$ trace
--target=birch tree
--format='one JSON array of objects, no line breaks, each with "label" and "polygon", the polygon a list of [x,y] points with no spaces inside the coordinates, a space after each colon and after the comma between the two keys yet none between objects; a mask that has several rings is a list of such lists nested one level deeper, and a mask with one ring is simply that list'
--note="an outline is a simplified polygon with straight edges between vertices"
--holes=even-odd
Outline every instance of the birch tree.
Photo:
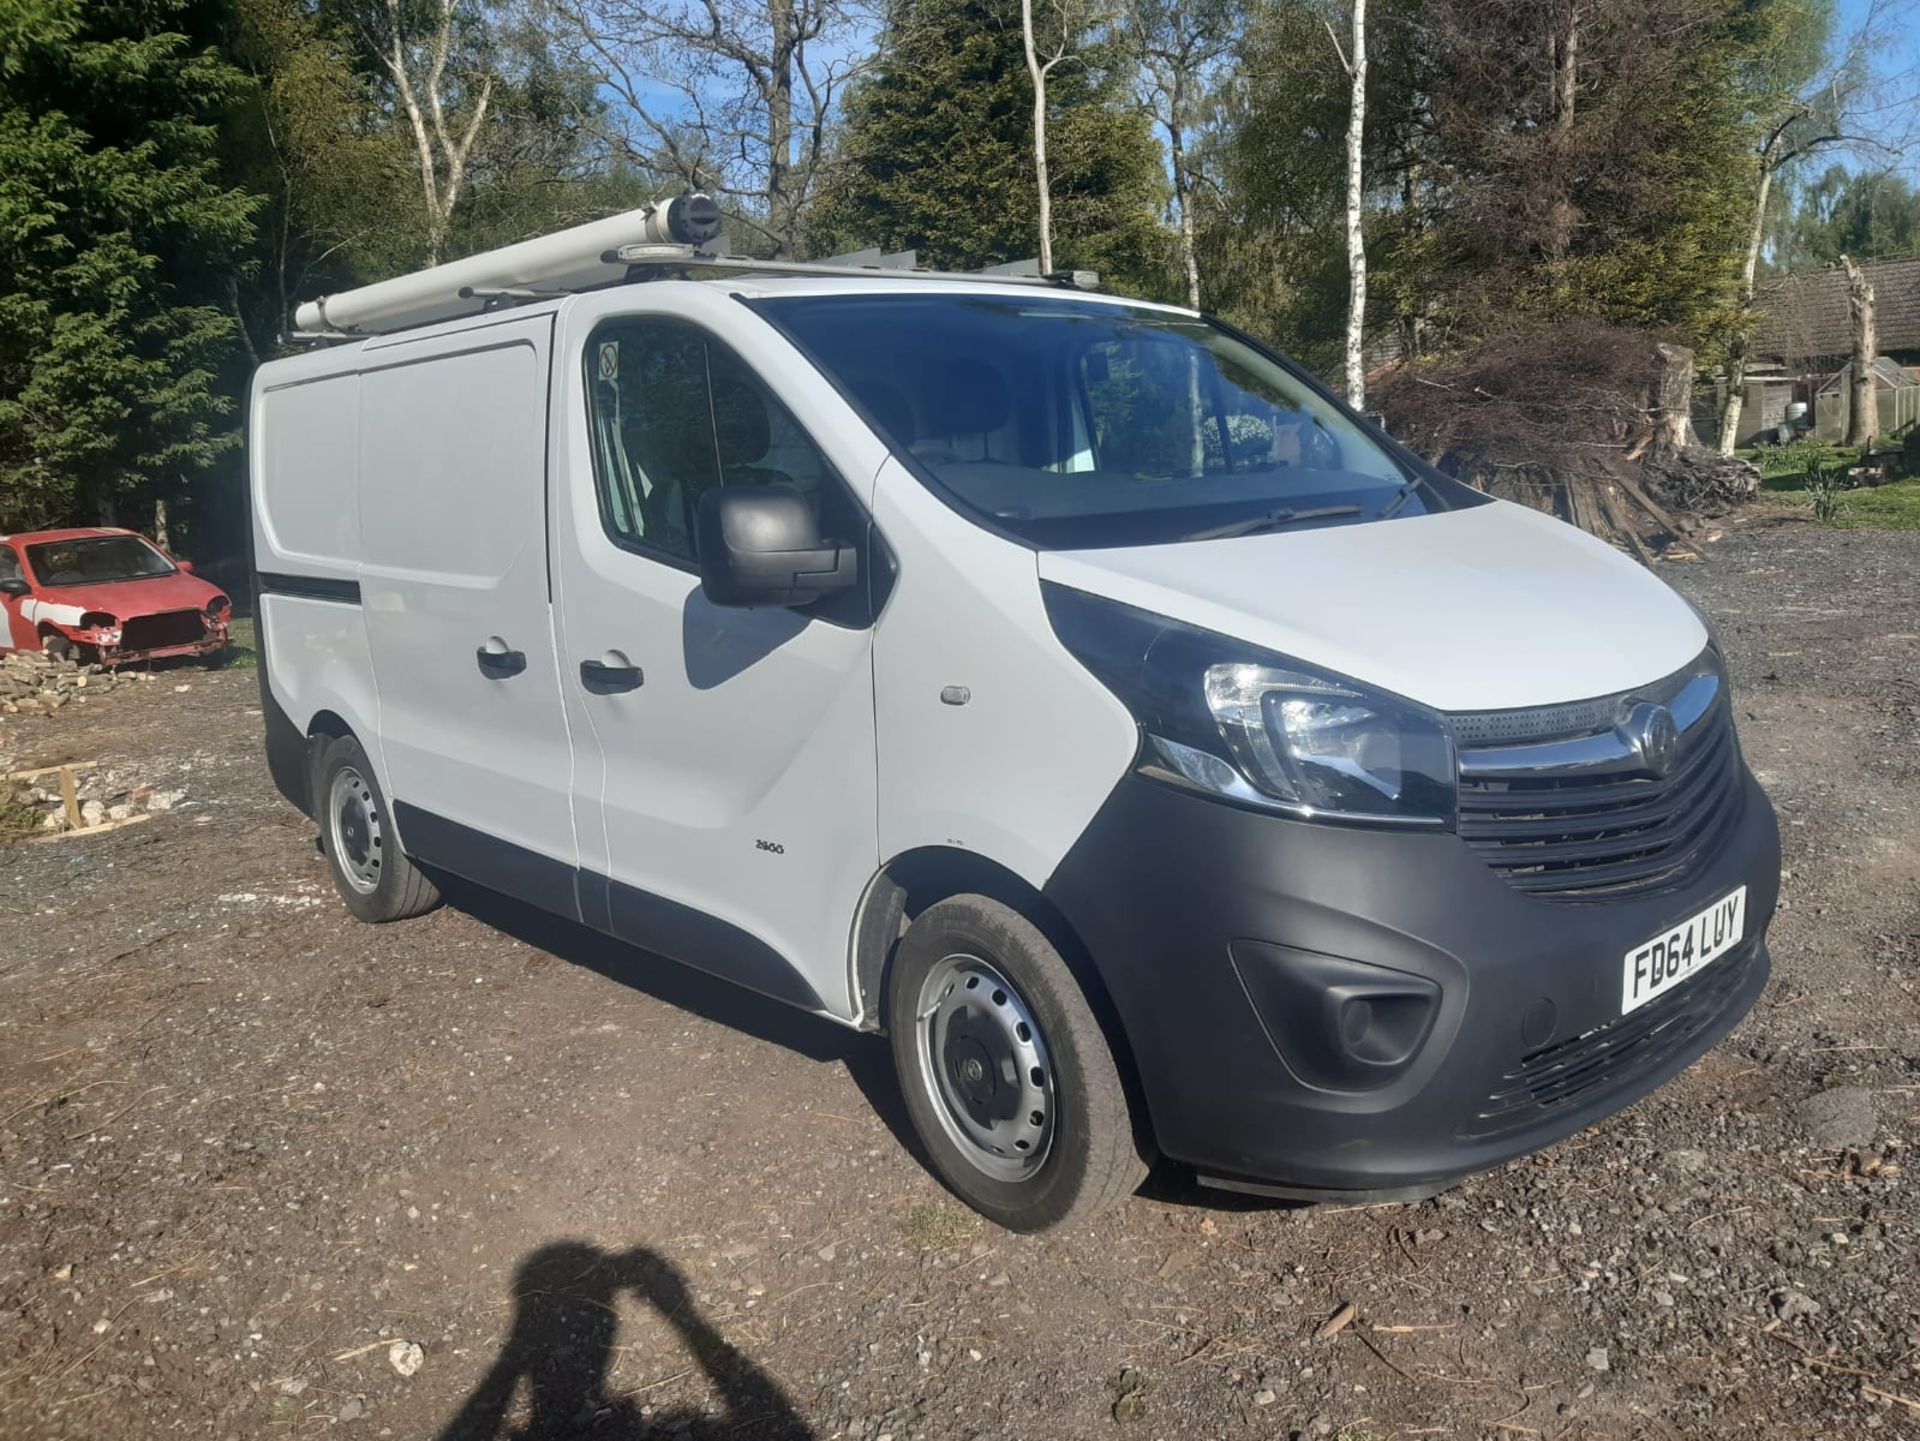
[{"label": "birch tree", "polygon": [[426,220],[425,263],[438,265],[467,180],[468,160],[491,103],[496,76],[483,67],[453,66],[457,26],[484,24],[475,7],[460,0],[434,0],[429,7],[385,0],[378,40],[381,61],[393,85],[417,159]]},{"label": "birch tree", "polygon": [[[1364,240],[1364,159],[1367,63],[1366,36],[1366,0],[1352,0],[1350,39],[1351,54],[1340,53],[1351,84],[1346,141],[1346,172],[1345,219],[1349,290],[1345,343],[1346,400],[1358,410],[1365,402],[1364,334],[1367,297],[1367,264]],[[1329,35],[1340,54],[1338,40],[1329,27]]]},{"label": "birch tree", "polygon": [[1242,10],[1233,0],[1129,0],[1124,17],[1125,34],[1139,69],[1140,102],[1167,139],[1179,253],[1188,307],[1198,309],[1202,301],[1193,209],[1197,179],[1192,144],[1210,88],[1223,62],[1231,56],[1241,28]]},{"label": "birch tree", "polygon": [[1047,275],[1053,271],[1053,237],[1051,188],[1048,164],[1047,129],[1047,81],[1052,70],[1067,58],[1070,28],[1063,24],[1058,26],[1042,57],[1042,45],[1036,30],[1033,0],[1021,0],[1023,48],[1032,89],[1032,142],[1038,210],[1039,271]]}]

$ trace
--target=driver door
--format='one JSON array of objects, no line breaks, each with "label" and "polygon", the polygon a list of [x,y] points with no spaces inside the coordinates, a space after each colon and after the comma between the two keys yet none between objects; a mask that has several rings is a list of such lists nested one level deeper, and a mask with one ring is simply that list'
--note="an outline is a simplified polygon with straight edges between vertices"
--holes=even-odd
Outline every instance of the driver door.
[{"label": "driver door", "polygon": [[812,502],[830,538],[852,540],[867,527],[865,507],[779,395],[716,331],[669,312],[609,315],[579,342],[562,424],[570,442],[554,487],[555,583],[568,711],[576,748],[576,800],[586,918],[621,938],[808,1008],[850,1013],[847,958],[852,916],[878,863],[871,632],[864,587],[804,609],[721,609],[699,587],[694,519],[701,494],[715,485],[793,486]]}]

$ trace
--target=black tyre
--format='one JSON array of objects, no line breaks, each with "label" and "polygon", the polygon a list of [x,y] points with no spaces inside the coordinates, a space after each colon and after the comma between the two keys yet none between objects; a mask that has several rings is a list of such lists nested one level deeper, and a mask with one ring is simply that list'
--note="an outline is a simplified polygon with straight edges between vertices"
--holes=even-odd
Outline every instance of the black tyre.
[{"label": "black tyre", "polygon": [[915,1127],[944,1182],[974,1209],[1010,1230],[1033,1232],[1084,1219],[1121,1202],[1148,1174],[1116,1058],[1071,970],[1039,928],[1005,903],[966,894],[932,905],[914,921],[900,943],[888,982],[887,1016],[895,1064]]},{"label": "black tyre", "polygon": [[439,905],[441,897],[435,885],[400,851],[387,820],[387,806],[365,752],[357,740],[348,736],[322,739],[315,760],[313,794],[322,842],[337,890],[350,912],[363,922],[384,923],[421,915]]},{"label": "black tyre", "polygon": [[215,650],[204,654],[201,658],[203,668],[210,671],[224,669],[229,663],[232,657],[232,644],[226,644]]}]

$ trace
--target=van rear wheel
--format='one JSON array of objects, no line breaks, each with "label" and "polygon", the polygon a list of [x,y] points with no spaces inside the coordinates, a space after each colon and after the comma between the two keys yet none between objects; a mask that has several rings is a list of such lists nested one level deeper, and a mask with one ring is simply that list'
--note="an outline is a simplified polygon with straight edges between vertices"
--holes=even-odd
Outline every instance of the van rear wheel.
[{"label": "van rear wheel", "polygon": [[1067,964],[1039,929],[1011,907],[982,896],[965,895],[938,902],[915,919],[900,943],[888,986],[888,1020],[895,1065],[914,1125],[939,1175],[963,1201],[1004,1227],[1029,1233],[1084,1219],[1123,1201],[1147,1176],[1119,1068],[1108,1041]]},{"label": "van rear wheel", "polygon": [[410,918],[434,909],[442,899],[433,883],[401,852],[388,821],[387,805],[363,748],[352,736],[327,739],[316,756],[314,794],[323,847],[337,890],[350,912],[363,922],[382,923]]}]

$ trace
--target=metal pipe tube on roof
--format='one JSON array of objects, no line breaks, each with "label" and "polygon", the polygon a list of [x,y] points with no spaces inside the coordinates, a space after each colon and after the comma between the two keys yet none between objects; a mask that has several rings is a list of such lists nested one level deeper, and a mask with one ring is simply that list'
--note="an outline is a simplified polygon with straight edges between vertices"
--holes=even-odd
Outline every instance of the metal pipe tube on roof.
[{"label": "metal pipe tube on roof", "polygon": [[381,333],[477,313],[484,307],[486,295],[519,289],[572,291],[621,281],[627,273],[625,263],[603,259],[608,252],[635,241],[695,245],[711,240],[720,231],[720,211],[708,196],[698,194],[681,196],[547,235],[304,303],[294,313],[295,332]]}]

